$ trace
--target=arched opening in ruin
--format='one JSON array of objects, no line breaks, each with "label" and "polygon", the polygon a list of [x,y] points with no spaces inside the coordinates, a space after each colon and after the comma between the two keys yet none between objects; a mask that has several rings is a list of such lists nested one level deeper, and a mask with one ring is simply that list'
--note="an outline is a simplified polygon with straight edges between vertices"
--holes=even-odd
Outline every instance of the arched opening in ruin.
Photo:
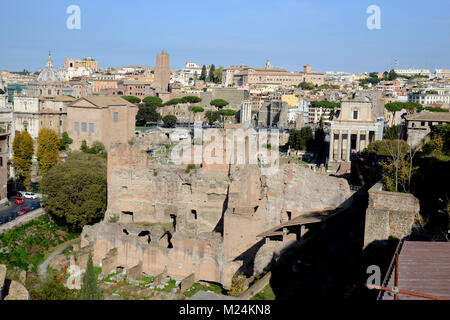
[{"label": "arched opening in ruin", "polygon": [[292,216],[292,212],[291,211],[287,211],[288,222],[290,219],[291,221]]},{"label": "arched opening in ruin", "polygon": [[130,211],[122,211],[122,214],[124,218],[124,222],[134,222],[134,213]]},{"label": "arched opening in ruin", "polygon": [[194,217],[195,220],[197,220],[197,211],[193,209],[192,208],[191,213]]},{"label": "arched opening in ruin", "polygon": [[149,245],[151,241],[150,231],[146,230],[142,231],[138,234],[138,237],[147,237],[147,240],[146,240]]},{"label": "arched opening in ruin", "polygon": [[170,214],[170,217],[172,220],[174,231],[176,231],[176,215],[174,214]]},{"label": "arched opening in ruin", "polygon": [[159,241],[159,245],[162,246],[164,246],[168,248],[173,248],[173,245],[171,241],[172,235],[170,232],[171,231],[166,231],[161,237]]},{"label": "arched opening in ruin", "polygon": [[124,229],[122,230],[124,234],[129,235],[129,231],[128,233],[127,229]]}]

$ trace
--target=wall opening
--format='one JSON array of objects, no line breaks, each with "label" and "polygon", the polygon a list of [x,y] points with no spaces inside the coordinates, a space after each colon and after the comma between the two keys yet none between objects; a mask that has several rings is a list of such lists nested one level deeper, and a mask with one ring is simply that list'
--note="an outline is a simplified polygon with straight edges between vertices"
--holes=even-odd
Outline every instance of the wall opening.
[{"label": "wall opening", "polygon": [[159,245],[162,246],[167,246],[167,248],[173,248],[173,245],[171,241],[172,235],[170,232],[171,231],[166,231],[161,237],[159,241]]},{"label": "wall opening", "polygon": [[176,215],[174,214],[170,214],[170,217],[172,220],[174,231],[176,231]]},{"label": "wall opening", "polygon": [[129,235],[129,231],[128,233],[127,229],[124,229],[122,230],[124,234]]},{"label": "wall opening", "polygon": [[197,220],[197,211],[195,210],[191,210],[191,214],[193,215],[195,220]]},{"label": "wall opening", "polygon": [[130,211],[122,211],[122,214],[127,217],[129,217],[124,220],[129,220],[130,216],[131,218],[131,222],[134,222],[134,213]]},{"label": "wall opening", "polygon": [[290,219],[291,221],[292,215],[293,214],[289,211],[287,211],[288,222]]},{"label": "wall opening", "polygon": [[138,237],[147,237],[147,240],[146,240],[149,245],[151,241],[150,231],[146,230],[145,231],[141,231],[138,235]]}]

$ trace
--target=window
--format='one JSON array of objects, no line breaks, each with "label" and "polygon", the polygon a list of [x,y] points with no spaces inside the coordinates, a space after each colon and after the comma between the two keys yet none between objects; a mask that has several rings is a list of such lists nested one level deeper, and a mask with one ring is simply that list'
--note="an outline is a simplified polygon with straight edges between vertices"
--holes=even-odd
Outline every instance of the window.
[{"label": "window", "polygon": [[51,119],[49,122],[49,126],[52,127],[53,126],[53,122]]},{"label": "window", "polygon": [[59,120],[59,125],[62,126],[62,120]]},{"label": "window", "polygon": [[94,123],[89,123],[89,130],[90,132],[94,132]]},{"label": "window", "polygon": [[80,123],[76,122],[74,124],[74,129],[77,133],[79,130],[79,124]]},{"label": "window", "polygon": [[353,113],[353,120],[358,120],[358,110],[354,110]]},{"label": "window", "polygon": [[3,164],[3,157],[0,157],[0,165],[2,168]]},{"label": "window", "polygon": [[118,112],[114,112],[114,121],[117,122],[118,120]]},{"label": "window", "polygon": [[82,132],[86,132],[87,130],[87,124],[84,122],[82,122]]}]

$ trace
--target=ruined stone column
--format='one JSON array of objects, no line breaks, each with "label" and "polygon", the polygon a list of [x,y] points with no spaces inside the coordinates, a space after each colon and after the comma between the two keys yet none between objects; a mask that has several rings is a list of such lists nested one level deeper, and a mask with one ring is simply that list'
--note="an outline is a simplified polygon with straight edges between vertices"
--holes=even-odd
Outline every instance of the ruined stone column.
[{"label": "ruined stone column", "polygon": [[330,138],[329,155],[329,162],[332,162],[333,161],[334,145],[334,132],[335,131],[331,130],[330,134]]},{"label": "ruined stone column", "polygon": [[359,152],[360,152],[360,130],[358,130],[357,133],[357,138],[356,151]]},{"label": "ruined stone column", "polygon": [[351,131],[349,128],[347,136],[347,143],[346,150],[347,148],[346,157],[346,161],[348,162],[350,161],[351,143]]},{"label": "ruined stone column", "polygon": [[340,161],[342,160],[342,132],[343,131],[339,130],[339,134],[338,147],[338,151],[337,160]]},{"label": "ruined stone column", "polygon": [[365,134],[365,148],[368,148],[369,142],[369,131],[366,131]]}]

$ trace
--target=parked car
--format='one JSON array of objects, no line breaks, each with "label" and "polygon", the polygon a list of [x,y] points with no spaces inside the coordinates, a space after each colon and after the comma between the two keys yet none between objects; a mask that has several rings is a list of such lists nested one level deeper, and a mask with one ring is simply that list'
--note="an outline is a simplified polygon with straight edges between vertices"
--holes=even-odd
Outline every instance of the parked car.
[{"label": "parked car", "polygon": [[30,209],[33,210],[37,209],[41,207],[41,205],[40,201],[33,201],[29,206]]},{"label": "parked car", "polygon": [[19,204],[23,204],[24,202],[25,201],[21,198],[23,197],[18,197],[17,195],[14,199],[14,203]]},{"label": "parked car", "polygon": [[37,199],[38,197],[35,193],[29,192],[24,192],[24,193],[23,197],[27,199]]},{"label": "parked car", "polygon": [[18,215],[22,215],[27,213],[31,211],[32,210],[28,207],[24,207],[26,206],[22,207],[20,211],[17,212]]}]

